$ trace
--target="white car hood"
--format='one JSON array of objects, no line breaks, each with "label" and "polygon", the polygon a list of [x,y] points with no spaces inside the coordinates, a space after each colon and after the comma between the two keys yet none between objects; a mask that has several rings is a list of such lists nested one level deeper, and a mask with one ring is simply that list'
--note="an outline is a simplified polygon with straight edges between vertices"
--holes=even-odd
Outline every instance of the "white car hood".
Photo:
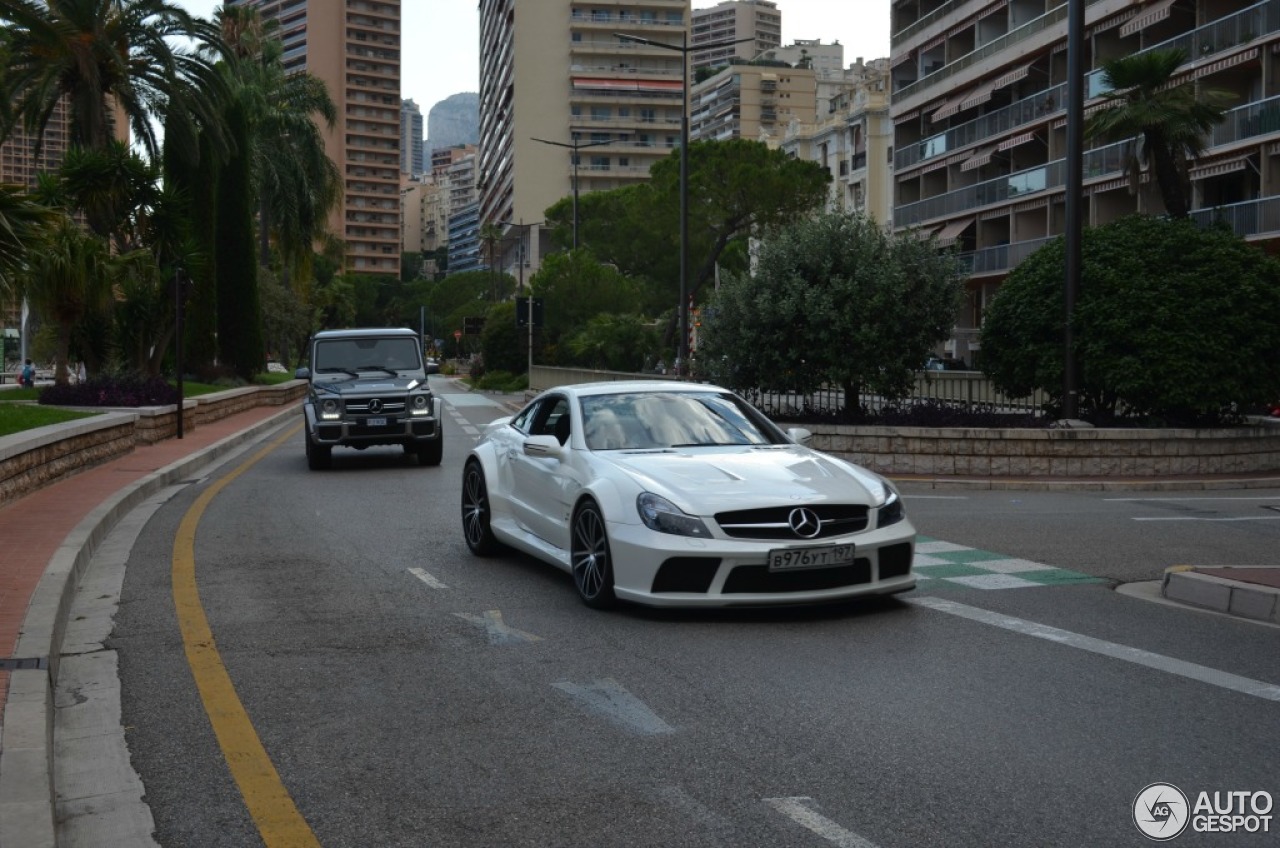
[{"label": "white car hood", "polygon": [[853,465],[800,446],[776,445],[760,447],[729,447],[674,449],[663,451],[620,451],[601,455],[635,480],[644,489],[664,496],[689,513],[706,515],[715,512],[801,502],[808,503],[838,502],[877,505],[881,488],[875,475]]}]

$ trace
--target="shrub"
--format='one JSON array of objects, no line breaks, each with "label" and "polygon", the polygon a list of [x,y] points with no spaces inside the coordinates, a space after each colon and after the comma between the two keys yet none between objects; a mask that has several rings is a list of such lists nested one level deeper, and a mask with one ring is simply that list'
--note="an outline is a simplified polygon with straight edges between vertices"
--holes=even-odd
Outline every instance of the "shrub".
[{"label": "shrub", "polygon": [[136,374],[119,375],[100,375],[79,383],[48,386],[41,391],[38,402],[43,405],[97,407],[125,407],[176,405],[178,399],[177,389],[160,377],[148,377]]}]

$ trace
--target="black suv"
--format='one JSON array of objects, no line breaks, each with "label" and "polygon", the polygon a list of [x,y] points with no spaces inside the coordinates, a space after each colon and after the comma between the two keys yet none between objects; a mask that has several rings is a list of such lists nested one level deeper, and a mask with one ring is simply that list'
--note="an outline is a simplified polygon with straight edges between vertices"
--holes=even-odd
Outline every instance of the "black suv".
[{"label": "black suv", "polygon": [[310,381],[309,390],[304,404],[306,455],[310,469],[322,469],[330,466],[332,447],[340,445],[359,449],[379,445],[402,445],[406,453],[415,453],[421,465],[438,465],[442,458],[442,406],[429,387],[419,336],[410,329],[374,328],[323,331],[315,334],[310,341],[310,368],[299,368],[294,376]]}]

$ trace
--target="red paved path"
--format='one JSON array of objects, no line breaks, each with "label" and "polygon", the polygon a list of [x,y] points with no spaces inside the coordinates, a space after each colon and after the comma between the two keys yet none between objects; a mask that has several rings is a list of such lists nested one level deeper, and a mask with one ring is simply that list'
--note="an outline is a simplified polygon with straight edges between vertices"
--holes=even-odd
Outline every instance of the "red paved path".
[{"label": "red paved path", "polygon": [[[0,658],[26,659],[12,657],[30,601],[46,568],[67,535],[91,512],[119,490],[183,458],[282,412],[285,406],[261,406],[191,429],[180,440],[173,438],[152,445],[138,446],[130,453],[43,488],[0,509]],[[0,669],[0,718],[2,722],[9,686],[9,673]]]}]

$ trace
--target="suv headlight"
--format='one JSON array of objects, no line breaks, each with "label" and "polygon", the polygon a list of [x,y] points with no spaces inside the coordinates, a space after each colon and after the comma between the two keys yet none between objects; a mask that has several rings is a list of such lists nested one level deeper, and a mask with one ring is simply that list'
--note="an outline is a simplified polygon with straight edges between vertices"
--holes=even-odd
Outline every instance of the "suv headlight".
[{"label": "suv headlight", "polygon": [[341,418],[341,406],[338,400],[330,398],[322,401],[320,407],[321,418],[335,420]]},{"label": "suv headlight", "polygon": [[642,522],[649,528],[658,532],[690,537],[711,538],[711,533],[700,518],[686,514],[668,500],[658,495],[645,492],[637,496],[637,508]]},{"label": "suv headlight", "polygon": [[426,415],[432,413],[431,395],[427,394],[420,394],[412,397],[410,403],[412,414],[417,415]]}]

